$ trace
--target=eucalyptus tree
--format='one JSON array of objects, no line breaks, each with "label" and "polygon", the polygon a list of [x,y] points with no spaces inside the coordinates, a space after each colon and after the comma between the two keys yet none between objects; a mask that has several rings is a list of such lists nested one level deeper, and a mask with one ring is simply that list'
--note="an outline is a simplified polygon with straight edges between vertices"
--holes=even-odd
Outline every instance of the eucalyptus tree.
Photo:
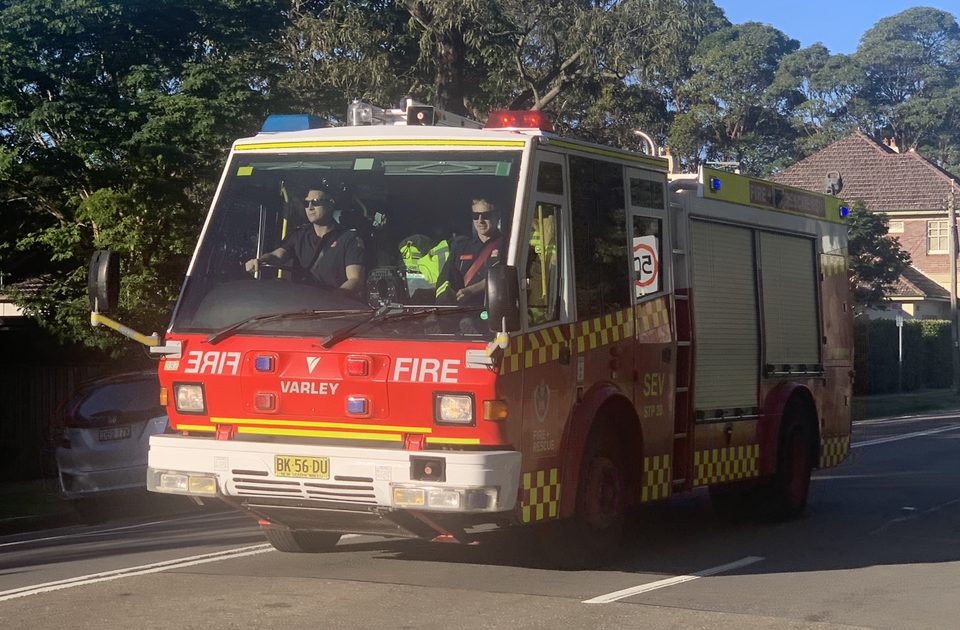
[{"label": "eucalyptus tree", "polygon": [[680,91],[681,111],[676,118],[670,134],[670,143],[686,164],[693,165],[703,160],[737,164],[742,172],[759,175],[777,158],[792,153],[793,130],[789,121],[791,114],[789,100],[771,90],[781,58],[799,49],[799,43],[771,26],[751,22],[722,29],[704,38],[691,60],[694,73]]},{"label": "eucalyptus tree", "polygon": [[957,88],[960,83],[960,29],[953,14],[933,8],[917,7],[883,19],[864,34],[853,58],[865,74],[865,82],[859,94],[862,104],[855,114],[863,128],[870,130],[876,136],[892,137],[903,150],[926,148],[944,157],[956,154],[945,147],[956,142],[958,113]]},{"label": "eucalyptus tree", "polygon": [[785,56],[780,62],[774,82],[770,87],[771,93],[783,98],[790,105],[788,112],[796,137],[796,159],[801,159],[844,137],[857,127],[857,122],[850,112],[859,88],[864,84],[865,75],[849,55],[832,55],[822,43],[817,43]]}]

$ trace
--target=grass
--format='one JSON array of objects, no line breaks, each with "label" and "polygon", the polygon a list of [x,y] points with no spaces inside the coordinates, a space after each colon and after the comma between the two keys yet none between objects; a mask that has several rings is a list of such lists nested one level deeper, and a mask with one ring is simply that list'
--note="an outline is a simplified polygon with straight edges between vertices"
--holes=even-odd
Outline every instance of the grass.
[{"label": "grass", "polygon": [[22,517],[48,515],[52,515],[69,511],[70,507],[54,492],[49,492],[40,487],[24,487],[24,488],[6,492],[0,492],[0,520]]},{"label": "grass", "polygon": [[852,411],[854,420],[858,420],[932,412],[960,409],[960,396],[952,388],[893,394],[854,397]]}]

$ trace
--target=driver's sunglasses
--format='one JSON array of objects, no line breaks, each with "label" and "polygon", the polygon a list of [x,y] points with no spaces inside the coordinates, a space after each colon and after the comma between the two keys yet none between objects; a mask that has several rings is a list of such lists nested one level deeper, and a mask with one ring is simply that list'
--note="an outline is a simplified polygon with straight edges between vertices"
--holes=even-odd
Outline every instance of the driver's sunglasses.
[{"label": "driver's sunglasses", "polygon": [[489,211],[480,213],[476,212],[472,212],[473,221],[477,221],[484,220],[491,223],[497,212]]},{"label": "driver's sunglasses", "polygon": [[318,198],[320,199],[304,200],[304,210],[314,206],[324,205],[328,205],[333,202],[333,198]]}]

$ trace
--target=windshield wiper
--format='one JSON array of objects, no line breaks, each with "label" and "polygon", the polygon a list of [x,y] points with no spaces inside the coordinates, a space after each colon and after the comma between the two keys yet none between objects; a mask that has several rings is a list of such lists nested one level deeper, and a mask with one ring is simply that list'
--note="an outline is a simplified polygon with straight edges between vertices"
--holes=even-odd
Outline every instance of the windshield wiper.
[{"label": "windshield wiper", "polygon": [[408,319],[414,319],[424,316],[441,312],[447,313],[478,310],[485,308],[481,306],[422,306],[395,304],[386,304],[376,311],[370,318],[327,335],[321,342],[322,348],[329,349],[341,341],[348,338],[363,328],[386,321],[394,321]]},{"label": "windshield wiper", "polygon": [[365,314],[370,312],[369,310],[327,311],[298,311],[266,315],[255,316],[230,325],[208,336],[207,343],[214,345],[243,329],[256,324],[287,319],[308,318],[327,319],[340,316],[344,317],[352,315]]}]

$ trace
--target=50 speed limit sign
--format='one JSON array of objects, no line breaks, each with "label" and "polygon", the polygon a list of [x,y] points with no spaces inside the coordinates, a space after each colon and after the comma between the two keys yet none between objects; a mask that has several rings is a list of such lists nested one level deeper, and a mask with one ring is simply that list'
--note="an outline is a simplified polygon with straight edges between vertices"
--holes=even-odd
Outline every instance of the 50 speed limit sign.
[{"label": "50 speed limit sign", "polygon": [[658,286],[659,268],[658,248],[657,237],[650,234],[650,236],[634,237],[633,242],[633,250],[634,268],[636,275],[636,294],[640,296],[657,290]]}]

